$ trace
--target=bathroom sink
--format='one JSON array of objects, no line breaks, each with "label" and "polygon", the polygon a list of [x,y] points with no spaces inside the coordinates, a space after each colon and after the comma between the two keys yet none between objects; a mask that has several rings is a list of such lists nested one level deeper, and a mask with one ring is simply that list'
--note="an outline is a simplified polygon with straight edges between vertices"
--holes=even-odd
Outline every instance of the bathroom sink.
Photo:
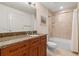
[{"label": "bathroom sink", "polygon": [[32,37],[36,37],[40,35],[38,35],[29,35]]},{"label": "bathroom sink", "polygon": [[25,35],[14,36],[8,37],[0,38],[0,42],[4,41],[15,40],[13,39],[18,39],[26,37],[27,38],[32,37],[36,37],[40,35],[35,35],[37,34],[33,35],[29,35],[25,36]]}]

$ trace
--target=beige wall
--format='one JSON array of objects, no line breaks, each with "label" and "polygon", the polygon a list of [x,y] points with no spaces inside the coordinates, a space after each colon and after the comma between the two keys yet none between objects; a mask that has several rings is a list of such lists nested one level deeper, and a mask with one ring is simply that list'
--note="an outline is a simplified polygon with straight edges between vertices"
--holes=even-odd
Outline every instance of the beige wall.
[{"label": "beige wall", "polygon": [[53,17],[52,15],[53,19],[52,17],[51,22],[52,27],[51,25],[51,31],[49,32],[52,32],[52,37],[58,37],[62,38],[69,39],[71,38],[72,26],[73,12],[69,10],[68,11],[60,12],[56,13]]},{"label": "beige wall", "polygon": [[[36,24],[37,22],[36,28],[38,32],[38,33],[42,33],[49,34],[50,37],[57,37],[69,39],[71,38],[72,24],[73,12],[70,12],[73,10],[68,10],[59,12],[55,14],[50,12],[50,11],[43,6],[39,3],[37,3],[36,6]],[[41,22],[41,16],[45,16],[46,18],[46,23],[47,21],[46,25],[42,25]]]},{"label": "beige wall", "polygon": [[[39,3],[37,3],[36,6],[36,19],[37,25],[36,26],[38,33],[43,33],[48,34],[48,10],[43,6]],[[42,25],[41,22],[41,16],[47,17],[46,18],[46,25]]]}]

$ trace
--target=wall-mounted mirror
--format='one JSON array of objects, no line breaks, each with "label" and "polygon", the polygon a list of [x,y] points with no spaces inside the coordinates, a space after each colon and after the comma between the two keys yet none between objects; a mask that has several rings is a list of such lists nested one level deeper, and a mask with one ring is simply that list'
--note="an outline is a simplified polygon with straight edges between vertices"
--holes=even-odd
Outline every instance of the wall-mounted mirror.
[{"label": "wall-mounted mirror", "polygon": [[34,30],[34,24],[33,26],[34,23],[34,18],[35,20],[34,16],[35,14],[35,10],[34,6],[27,4],[29,3],[21,2],[1,2],[0,5],[0,33],[11,32],[24,31],[29,31]]}]

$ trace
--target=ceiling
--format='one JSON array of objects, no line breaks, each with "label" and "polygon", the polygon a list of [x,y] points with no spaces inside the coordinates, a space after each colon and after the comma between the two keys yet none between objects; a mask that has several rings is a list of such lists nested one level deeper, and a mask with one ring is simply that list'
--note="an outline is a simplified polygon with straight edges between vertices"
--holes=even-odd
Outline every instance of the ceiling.
[{"label": "ceiling", "polygon": [[73,9],[77,7],[77,2],[41,2],[41,4],[53,12],[55,12],[60,11],[60,7],[63,6],[63,9],[61,10],[66,9]]},{"label": "ceiling", "polygon": [[35,8],[34,8],[29,5],[28,5],[24,2],[0,2],[0,4],[6,5],[10,7],[15,8],[22,11],[27,12],[34,14],[35,12]]},{"label": "ceiling", "polygon": [[[60,11],[60,7],[63,6],[63,9],[72,9],[76,8],[77,4],[76,2],[40,2],[43,6],[49,9],[50,11],[55,12]],[[32,6],[25,4],[28,2],[0,2],[0,4],[3,4],[8,6],[11,7],[15,8],[22,11],[27,12],[34,14],[35,14],[35,8],[31,7]]]}]

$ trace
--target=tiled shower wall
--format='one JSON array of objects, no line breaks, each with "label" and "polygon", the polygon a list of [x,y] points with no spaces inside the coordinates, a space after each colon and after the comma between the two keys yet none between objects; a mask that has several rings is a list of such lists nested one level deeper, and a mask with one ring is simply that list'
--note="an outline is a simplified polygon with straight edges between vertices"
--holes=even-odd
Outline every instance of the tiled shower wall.
[{"label": "tiled shower wall", "polygon": [[[50,28],[50,31],[51,37],[55,37],[67,39],[71,39],[72,26],[73,14],[73,10],[69,10],[67,11],[56,13],[56,14],[52,16],[51,21],[50,20],[51,24],[48,26],[52,26]],[[52,34],[51,35],[51,33],[52,33]]]}]

